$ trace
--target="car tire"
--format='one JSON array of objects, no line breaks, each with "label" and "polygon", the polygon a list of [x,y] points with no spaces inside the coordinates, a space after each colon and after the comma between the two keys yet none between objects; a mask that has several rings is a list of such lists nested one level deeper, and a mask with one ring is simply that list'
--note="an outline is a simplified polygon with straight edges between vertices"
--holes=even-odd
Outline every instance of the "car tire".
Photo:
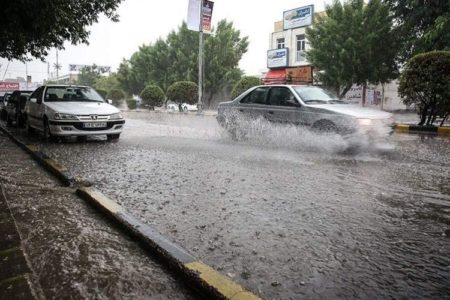
[{"label": "car tire", "polygon": [[44,128],[43,132],[44,140],[48,142],[55,141],[56,139],[52,134],[50,129],[48,120],[45,117],[43,127]]},{"label": "car tire", "polygon": [[120,138],[120,134],[109,134],[111,135],[107,135],[107,140],[110,141],[118,140]]},{"label": "car tire", "polygon": [[337,133],[339,132],[338,128],[333,122],[326,120],[320,120],[316,122],[315,122],[312,127],[313,131],[319,132],[322,133]]}]

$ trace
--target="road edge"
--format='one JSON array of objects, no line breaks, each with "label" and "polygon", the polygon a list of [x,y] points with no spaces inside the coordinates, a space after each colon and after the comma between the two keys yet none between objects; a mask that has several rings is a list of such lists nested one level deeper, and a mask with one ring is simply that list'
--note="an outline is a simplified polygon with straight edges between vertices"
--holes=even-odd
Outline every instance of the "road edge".
[{"label": "road edge", "polygon": [[[205,264],[193,256],[186,250],[172,242],[150,226],[142,222],[128,212],[121,206],[101,193],[100,191],[93,187],[84,186],[77,188],[76,192],[79,197],[95,207],[102,213],[111,219],[128,233],[136,238],[150,249],[152,255],[156,255],[186,278],[196,285],[203,293],[218,299],[241,300],[254,300],[261,299],[227,277],[221,274],[211,267]],[[27,145],[20,141],[6,129],[0,125],[0,130],[6,134],[13,142],[26,152],[45,169],[55,176],[66,186],[70,186],[79,181],[70,177],[68,169],[42,152],[33,145]]]},{"label": "road edge", "polygon": [[394,127],[395,131],[401,133],[426,133],[439,135],[446,136],[450,136],[450,127],[427,126],[423,126],[407,124],[396,124]]}]

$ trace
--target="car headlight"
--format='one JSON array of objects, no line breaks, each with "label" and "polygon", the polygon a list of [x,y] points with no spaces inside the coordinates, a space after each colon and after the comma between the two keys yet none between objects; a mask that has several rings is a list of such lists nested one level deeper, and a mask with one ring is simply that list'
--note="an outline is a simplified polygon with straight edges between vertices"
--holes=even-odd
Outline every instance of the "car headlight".
[{"label": "car headlight", "polygon": [[110,115],[110,120],[121,119],[122,119],[122,115],[119,113],[114,114]]},{"label": "car headlight", "polygon": [[70,114],[59,113],[55,113],[54,115],[54,119],[59,120],[76,120],[78,119],[77,116]]},{"label": "car headlight", "polygon": [[369,126],[373,124],[373,121],[370,119],[357,119],[358,124],[361,125],[365,126]]}]

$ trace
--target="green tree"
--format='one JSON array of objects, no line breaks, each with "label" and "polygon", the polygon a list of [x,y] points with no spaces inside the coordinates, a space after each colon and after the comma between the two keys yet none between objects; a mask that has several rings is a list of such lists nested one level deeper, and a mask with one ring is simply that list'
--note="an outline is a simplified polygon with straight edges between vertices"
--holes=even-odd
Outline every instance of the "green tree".
[{"label": "green tree", "polygon": [[115,73],[111,73],[110,75],[106,76],[101,76],[96,79],[93,85],[93,86],[97,91],[100,90],[104,90],[108,93],[112,90],[117,90],[121,89],[121,86],[117,78],[117,74]]},{"label": "green tree", "polygon": [[326,16],[319,17],[313,27],[307,28],[306,32],[311,48],[307,53],[308,60],[321,71],[318,79],[328,86],[333,87],[337,90],[342,98],[353,84],[361,85],[385,83],[397,77],[398,73],[396,61],[398,43],[392,29],[392,20],[389,13],[389,8],[379,0],[370,0],[366,6],[363,0],[351,0],[343,4],[337,1],[326,7]]},{"label": "green tree", "polygon": [[48,50],[51,48],[63,49],[64,42],[69,41],[73,44],[88,43],[89,32],[87,28],[98,21],[99,14],[103,14],[113,21],[118,21],[118,17],[115,11],[122,0],[88,0],[66,1],[45,1],[26,0],[22,1],[3,1],[1,5],[2,15],[0,19],[0,57],[10,59],[27,60],[29,55],[36,58],[44,59],[48,54]]},{"label": "green tree", "polygon": [[250,88],[261,84],[261,80],[257,77],[251,76],[243,76],[235,85],[233,88],[231,95],[232,99],[236,98],[238,96]]},{"label": "green tree", "polygon": [[419,111],[420,119],[419,125],[432,125],[437,116],[448,117],[450,110],[450,51],[434,51],[414,56],[406,65],[401,75],[399,87],[399,93],[406,105],[414,104]]},{"label": "green tree", "polygon": [[188,81],[180,81],[176,82],[169,87],[167,91],[167,99],[175,102],[179,104],[180,110],[181,111],[181,103],[195,104],[198,99],[198,86],[196,83]]},{"label": "green tree", "polygon": [[107,95],[107,98],[112,100],[113,104],[116,106],[118,106],[121,101],[125,98],[125,93],[120,89],[113,89],[109,91]]},{"label": "green tree", "polygon": [[148,108],[153,110],[155,106],[160,106],[163,104],[165,97],[163,90],[158,86],[154,85],[147,85],[142,91],[140,95],[141,99],[142,97],[143,104],[148,106]]},{"label": "green tree", "polygon": [[96,82],[101,76],[100,72],[95,64],[93,66],[89,66],[83,67],[78,75],[78,77],[76,81],[76,83],[80,85],[93,86]]},{"label": "green tree", "polygon": [[225,20],[221,20],[216,27],[214,36],[207,36],[205,43],[205,86],[209,96],[204,101],[206,106],[210,107],[212,96],[226,87],[231,87],[242,77],[242,72],[238,67],[239,61],[246,52],[249,44],[247,36],[242,38],[239,30],[234,29],[232,22],[228,22]]},{"label": "green tree", "polygon": [[395,19],[395,28],[396,38],[401,41],[400,58],[401,62],[405,62],[416,54],[436,50],[450,50],[450,1],[446,0],[383,0],[388,4]]},{"label": "green tree", "polygon": [[[146,85],[151,84],[157,85],[167,90],[169,86],[178,81],[191,81],[196,82],[198,78],[198,33],[188,30],[184,21],[177,31],[172,31],[165,40],[161,39],[152,44],[141,46],[128,61],[123,61],[119,68],[118,79],[124,90],[135,93],[143,89]],[[225,88],[230,87],[239,79],[242,73],[237,66],[243,54],[247,51],[248,43],[247,37],[241,37],[239,31],[233,28],[233,23],[222,20],[214,31],[213,35],[205,37],[205,91],[208,96],[205,100],[207,107],[213,95]]]}]

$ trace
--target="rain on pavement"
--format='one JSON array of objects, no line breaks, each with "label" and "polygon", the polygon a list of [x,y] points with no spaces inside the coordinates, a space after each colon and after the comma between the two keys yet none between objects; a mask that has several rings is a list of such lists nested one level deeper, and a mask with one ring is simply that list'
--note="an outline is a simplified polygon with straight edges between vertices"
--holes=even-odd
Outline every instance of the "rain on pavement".
[{"label": "rain on pavement", "polygon": [[255,124],[251,134],[245,141],[233,141],[217,124],[213,116],[128,112],[125,131],[118,142],[111,143],[97,138],[81,143],[71,140],[58,143],[44,143],[38,138],[22,135],[21,139],[38,144],[44,152],[66,166],[75,174],[91,182],[104,193],[121,204],[130,212],[191,252],[200,259],[265,299],[330,298],[450,298],[450,166],[450,139],[435,136],[394,134],[389,139],[392,151],[378,151],[370,145],[362,146],[357,153],[345,153],[348,143],[338,136],[319,136],[301,128],[285,126],[270,126],[262,122]]}]

